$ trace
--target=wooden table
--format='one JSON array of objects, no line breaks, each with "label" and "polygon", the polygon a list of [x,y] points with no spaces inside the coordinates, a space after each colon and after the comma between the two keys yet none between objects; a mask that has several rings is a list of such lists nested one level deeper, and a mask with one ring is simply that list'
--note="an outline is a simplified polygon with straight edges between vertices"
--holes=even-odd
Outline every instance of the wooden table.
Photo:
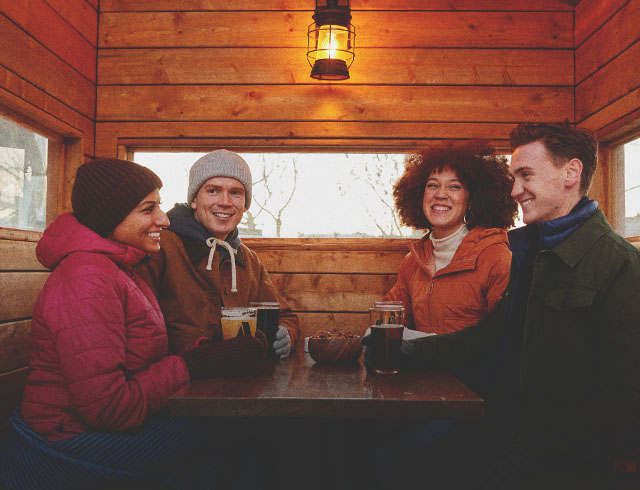
[{"label": "wooden table", "polygon": [[269,417],[300,418],[423,418],[465,419],[481,417],[483,412],[483,400],[449,373],[442,371],[431,371],[383,375],[367,373],[361,362],[351,365],[318,365],[305,352],[293,352],[289,359],[278,361],[266,361],[256,374],[244,377],[195,380],[172,396],[169,401],[170,415],[182,416]]}]

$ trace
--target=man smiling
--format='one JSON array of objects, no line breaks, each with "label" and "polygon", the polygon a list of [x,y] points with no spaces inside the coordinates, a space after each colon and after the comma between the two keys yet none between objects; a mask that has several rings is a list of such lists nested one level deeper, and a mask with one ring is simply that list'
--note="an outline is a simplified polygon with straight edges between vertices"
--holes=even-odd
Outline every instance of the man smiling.
[{"label": "man smiling", "polygon": [[299,337],[298,319],[279,295],[256,254],[239,240],[237,227],[252,200],[252,183],[250,170],[246,162],[238,154],[225,150],[218,150],[202,156],[190,169],[186,204],[177,204],[168,214],[171,223],[167,230],[162,231],[161,252],[141,268],[140,274],[156,293],[167,324],[170,352],[178,353],[202,337],[210,337],[216,327],[220,327],[221,307],[248,306],[250,302],[280,302],[280,327],[271,348],[278,358],[286,358]]},{"label": "man smiling", "polygon": [[[454,333],[402,342],[406,366],[451,368],[464,379],[466,374],[486,373],[483,385],[474,387],[486,400],[484,421],[471,427],[461,424],[441,442],[400,456],[401,475],[410,478],[415,470],[428,475],[432,488],[520,489],[539,488],[614,488],[613,462],[622,452],[640,447],[640,252],[612,230],[596,202],[586,196],[597,164],[597,142],[589,133],[571,128],[568,124],[534,124],[517,126],[511,134],[512,158],[509,171],[514,179],[512,195],[520,203],[527,226],[508,232],[513,256],[507,293],[496,309],[476,325]],[[423,461],[431,463],[425,472]]]}]

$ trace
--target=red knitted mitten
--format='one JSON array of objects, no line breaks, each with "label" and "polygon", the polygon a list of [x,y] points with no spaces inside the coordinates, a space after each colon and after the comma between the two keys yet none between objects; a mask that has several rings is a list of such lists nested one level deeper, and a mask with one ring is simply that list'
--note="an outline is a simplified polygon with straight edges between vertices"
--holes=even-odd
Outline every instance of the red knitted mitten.
[{"label": "red knitted mitten", "polygon": [[212,377],[227,377],[247,374],[255,369],[265,357],[267,346],[266,339],[261,331],[256,331],[256,337],[243,336],[234,338],[223,342],[205,343],[184,351],[181,355],[184,359],[192,379]]}]

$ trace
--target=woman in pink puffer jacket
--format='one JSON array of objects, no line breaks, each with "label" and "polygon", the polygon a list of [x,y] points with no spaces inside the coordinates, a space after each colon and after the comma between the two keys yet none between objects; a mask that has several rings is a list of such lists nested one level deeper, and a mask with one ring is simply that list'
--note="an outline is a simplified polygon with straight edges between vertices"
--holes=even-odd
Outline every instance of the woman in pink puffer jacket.
[{"label": "woman in pink puffer jacket", "polygon": [[210,464],[204,463],[199,441],[188,419],[170,418],[164,412],[170,395],[194,377],[212,376],[219,372],[227,372],[241,362],[238,370],[253,367],[264,357],[266,344],[262,338],[240,338],[225,342],[213,342],[194,347],[179,356],[167,356],[168,345],[164,319],[153,293],[134,271],[134,267],[160,246],[160,229],[169,225],[168,217],[159,209],[161,180],[151,171],[131,162],[102,158],[79,167],[72,191],[73,213],[62,214],[45,230],[36,250],[40,263],[53,270],[36,303],[33,315],[30,344],[30,370],[20,408],[12,417],[12,429],[0,462],[0,478],[8,488],[94,488],[101,485],[137,484],[155,487],[200,487],[206,488],[220,482]]}]

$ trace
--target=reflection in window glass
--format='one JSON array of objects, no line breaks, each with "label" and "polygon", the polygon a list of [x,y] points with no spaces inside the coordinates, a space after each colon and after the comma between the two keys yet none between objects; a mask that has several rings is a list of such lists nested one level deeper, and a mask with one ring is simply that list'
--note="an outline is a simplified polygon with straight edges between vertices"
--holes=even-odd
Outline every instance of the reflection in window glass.
[{"label": "reflection in window glass", "polygon": [[14,228],[32,230],[44,230],[46,223],[46,195],[47,153],[48,142],[46,138],[9,121],[0,118],[0,227]]},{"label": "reflection in window glass", "polygon": [[625,179],[625,224],[624,237],[635,237],[640,236],[640,138],[624,145]]},{"label": "reflection in window glass", "polygon": [[[393,186],[404,170],[405,154],[269,153],[240,153],[251,168],[253,180],[253,201],[240,226],[241,236],[279,237],[287,238],[308,237],[327,237],[358,238],[375,237],[395,238],[423,236],[420,232],[401,226],[394,209]],[[135,161],[150,168],[160,176],[164,184],[161,190],[163,208],[166,212],[177,202],[185,202],[189,168],[204,153],[156,153],[138,152],[134,156]]]}]

